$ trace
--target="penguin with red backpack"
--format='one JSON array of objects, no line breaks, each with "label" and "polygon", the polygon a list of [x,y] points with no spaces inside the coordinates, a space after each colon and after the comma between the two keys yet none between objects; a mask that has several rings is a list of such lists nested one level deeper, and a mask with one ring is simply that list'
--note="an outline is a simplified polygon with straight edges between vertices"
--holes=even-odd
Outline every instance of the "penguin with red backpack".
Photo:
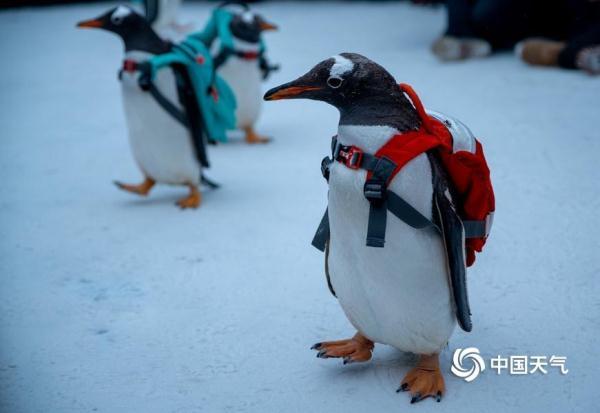
[{"label": "penguin with red backpack", "polygon": [[323,160],[322,171],[329,184],[328,206],[312,244],[325,252],[325,268],[329,287],[357,332],[351,339],[320,342],[312,347],[320,358],[342,358],[344,363],[363,362],[371,358],[375,343],[382,343],[419,356],[418,364],[409,371],[401,382],[398,391],[410,391],[412,404],[431,396],[439,402],[445,391],[444,379],[439,366],[439,354],[448,341],[457,323],[465,331],[471,331],[472,325],[466,285],[466,269],[475,262],[475,252],[481,252],[490,231],[495,205],[489,170],[480,143],[462,122],[436,112],[426,112],[416,93],[406,84],[397,84],[393,76],[378,64],[359,54],[342,53],[321,62],[302,77],[267,91],[265,100],[305,98],[327,102],[340,111],[339,131],[332,141],[332,155]]}]

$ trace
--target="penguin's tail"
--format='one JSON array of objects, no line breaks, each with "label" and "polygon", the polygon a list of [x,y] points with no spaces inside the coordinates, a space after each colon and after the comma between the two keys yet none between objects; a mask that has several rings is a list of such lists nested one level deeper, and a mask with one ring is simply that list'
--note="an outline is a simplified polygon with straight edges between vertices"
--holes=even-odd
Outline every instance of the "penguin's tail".
[{"label": "penguin's tail", "polygon": [[204,176],[204,174],[201,174],[200,179],[202,184],[205,185],[211,189],[216,189],[220,188],[220,184],[219,184]]}]

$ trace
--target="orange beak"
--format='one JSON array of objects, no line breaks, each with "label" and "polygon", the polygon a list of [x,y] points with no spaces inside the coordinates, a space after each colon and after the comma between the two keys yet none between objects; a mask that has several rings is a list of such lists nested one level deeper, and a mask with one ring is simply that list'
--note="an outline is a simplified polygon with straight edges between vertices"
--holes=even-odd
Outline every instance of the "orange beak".
[{"label": "orange beak", "polygon": [[79,28],[99,28],[103,27],[103,22],[97,19],[91,19],[89,20],[82,21],[77,24],[78,29]]},{"label": "orange beak", "polygon": [[286,85],[282,85],[282,87],[277,87],[270,90],[265,94],[264,99],[268,101],[285,99],[289,99],[299,97],[306,92],[321,90],[321,87],[309,86],[292,86],[286,87]]},{"label": "orange beak", "polygon": [[273,31],[278,30],[278,26],[274,24],[265,21],[261,21],[259,26],[261,31]]}]

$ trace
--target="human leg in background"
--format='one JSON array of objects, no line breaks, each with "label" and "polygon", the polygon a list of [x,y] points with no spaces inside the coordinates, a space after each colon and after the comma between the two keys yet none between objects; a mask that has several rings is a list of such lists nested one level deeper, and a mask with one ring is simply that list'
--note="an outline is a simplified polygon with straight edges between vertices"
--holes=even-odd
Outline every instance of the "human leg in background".
[{"label": "human leg in background", "polygon": [[549,39],[539,38],[527,39],[520,43],[515,49],[516,54],[526,62],[533,65],[554,66],[559,66],[570,69],[581,69],[593,74],[600,74],[600,3],[586,0],[567,0],[567,8],[563,16],[564,21],[563,25],[568,34],[564,36],[565,41],[557,41]]},{"label": "human leg in background", "polygon": [[477,0],[447,0],[446,4],[447,14],[447,28],[445,34],[436,40],[431,47],[432,52],[440,59],[446,61],[461,60],[476,57],[485,57],[491,53],[491,47],[488,42],[477,37],[473,29],[472,20],[473,9],[478,2]]}]

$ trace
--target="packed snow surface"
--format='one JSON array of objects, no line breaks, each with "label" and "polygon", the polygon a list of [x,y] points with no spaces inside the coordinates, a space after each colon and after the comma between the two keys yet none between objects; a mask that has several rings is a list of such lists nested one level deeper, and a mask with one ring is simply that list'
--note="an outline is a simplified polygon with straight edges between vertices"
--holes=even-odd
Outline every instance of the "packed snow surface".
[{"label": "packed snow surface", "polygon": [[[77,21],[97,16],[109,8],[109,3],[0,11],[0,177],[0,411],[5,412],[374,412],[413,411],[450,412],[593,412],[599,407],[600,280],[599,237],[600,80],[582,73],[527,67],[509,54],[464,63],[440,64],[427,50],[444,25],[442,9],[415,8],[403,3],[346,3],[288,2],[259,4],[255,8],[282,29],[267,35],[270,58],[283,66],[265,85],[265,89],[296,78],[321,60],[343,52],[360,52],[387,67],[400,81],[412,84],[427,107],[461,118],[482,140],[493,175],[497,199],[496,221],[486,249],[468,275],[474,326],[472,334],[456,331],[441,357],[448,392],[440,404],[428,400],[410,407],[408,395],[394,393],[403,376],[414,363],[414,357],[380,345],[369,363],[342,366],[341,360],[318,360],[309,348],[315,341],[350,337],[354,331],[325,285],[322,254],[308,245],[326,204],[326,186],[318,168],[338,124],[336,110],[316,101],[267,102],[257,130],[274,138],[269,145],[247,146],[238,134],[230,143],[209,148],[212,166],[207,175],[223,184],[218,191],[204,191],[204,203],[198,211],[180,211],[172,204],[187,193],[183,187],[157,187],[148,198],[138,198],[115,189],[112,179],[135,183],[141,180],[128,145],[116,73],[121,63],[122,47],[115,35],[74,29]],[[476,346],[486,360],[497,355],[567,356],[568,375],[548,367],[548,373],[513,376],[488,368],[470,384],[450,373],[454,349]],[[181,21],[201,25],[209,16],[211,4],[184,4]]]}]

